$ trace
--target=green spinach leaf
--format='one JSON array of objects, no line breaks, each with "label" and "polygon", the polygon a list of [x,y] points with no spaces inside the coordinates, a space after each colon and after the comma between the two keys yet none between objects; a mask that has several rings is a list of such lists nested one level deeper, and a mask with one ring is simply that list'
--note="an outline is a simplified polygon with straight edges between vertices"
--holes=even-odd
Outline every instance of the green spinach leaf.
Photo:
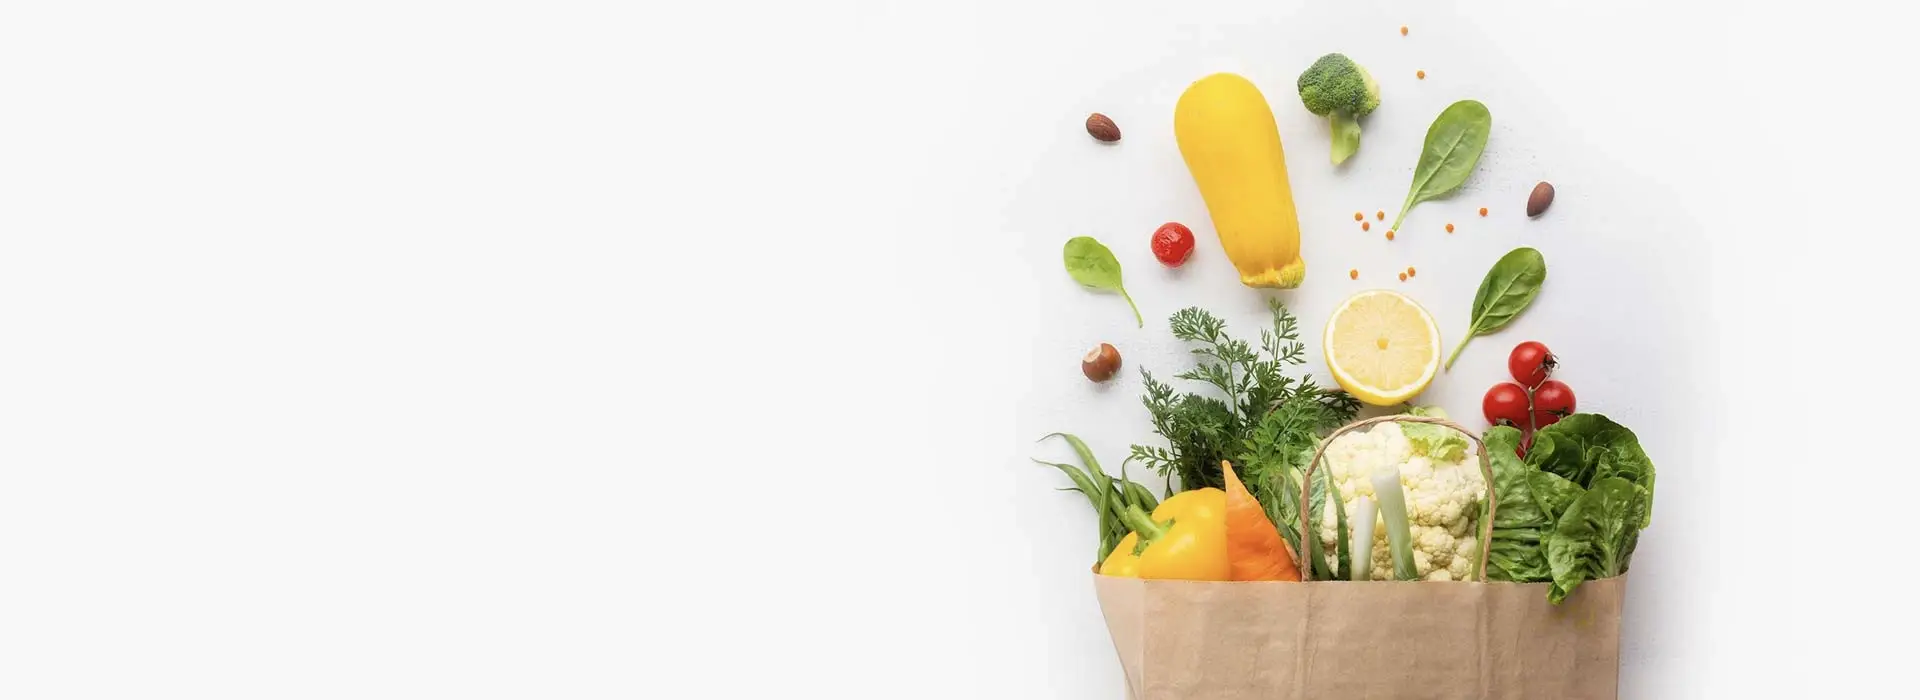
[{"label": "green spinach leaf", "polygon": [[1469,341],[1475,337],[1496,331],[1506,326],[1528,307],[1538,294],[1546,277],[1546,265],[1540,252],[1534,248],[1524,247],[1514,249],[1497,261],[1482,281],[1473,303],[1470,327],[1444,366],[1449,369]]},{"label": "green spinach leaf", "polygon": [[1136,305],[1123,287],[1121,266],[1107,247],[1091,237],[1082,236],[1069,239],[1064,246],[1064,261],[1066,269],[1075,281],[1088,288],[1118,292],[1128,302],[1140,327],[1145,325]]},{"label": "green spinach leaf", "polygon": [[1400,212],[1391,228],[1398,231],[1409,210],[1418,203],[1438,198],[1451,192],[1463,184],[1472,172],[1481,156],[1491,131],[1491,116],[1485,105],[1475,100],[1463,100],[1454,103],[1444,110],[1429,127],[1421,157],[1415,170],[1411,188]]}]

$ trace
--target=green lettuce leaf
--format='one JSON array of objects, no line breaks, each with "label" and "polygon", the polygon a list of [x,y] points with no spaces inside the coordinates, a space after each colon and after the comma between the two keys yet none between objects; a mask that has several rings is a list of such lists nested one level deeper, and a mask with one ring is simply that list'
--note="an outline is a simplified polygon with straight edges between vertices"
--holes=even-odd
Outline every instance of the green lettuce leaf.
[{"label": "green lettuce leaf", "polygon": [[1621,477],[1607,477],[1597,481],[1567,509],[1546,541],[1546,556],[1553,579],[1548,600],[1556,604],[1565,599],[1582,581],[1609,578],[1625,571],[1629,555],[1636,544],[1641,523],[1645,518],[1651,497],[1645,489]]},{"label": "green lettuce leaf", "polygon": [[1551,573],[1540,541],[1541,533],[1538,528],[1521,528],[1512,530],[1494,529],[1488,564],[1488,579],[1496,581],[1527,582],[1543,582],[1551,580]]},{"label": "green lettuce leaf", "polygon": [[1490,429],[1482,438],[1487,447],[1494,478],[1494,490],[1497,501],[1494,517],[1494,531],[1489,544],[1489,579],[1519,582],[1542,582],[1551,580],[1551,571],[1542,545],[1559,517],[1584,490],[1558,476],[1538,471],[1521,461],[1515,451],[1522,434],[1513,427],[1499,426]]},{"label": "green lettuce leaf", "polygon": [[1494,515],[1495,530],[1506,529],[1537,528],[1550,525],[1552,521],[1534,499],[1529,481],[1530,475],[1539,473],[1521,461],[1515,451],[1522,435],[1517,429],[1506,426],[1496,426],[1488,430],[1482,439],[1486,446],[1494,479],[1494,491],[1498,506]]},{"label": "green lettuce leaf", "polygon": [[[1599,414],[1574,414],[1538,431],[1526,460],[1528,464],[1541,470],[1558,474],[1585,487],[1600,478],[1615,476],[1637,483],[1652,470],[1651,464],[1640,447],[1636,436],[1628,429]],[[1599,474],[1603,466],[1609,473]]]},{"label": "green lettuce leaf", "polygon": [[1524,461],[1513,452],[1522,434],[1510,427],[1493,427],[1482,438],[1488,447],[1498,505],[1489,552],[1489,578],[1512,581],[1551,581],[1549,600],[1559,604],[1584,581],[1614,577],[1627,570],[1642,528],[1650,523],[1655,469],[1631,431],[1598,414],[1574,414],[1538,432]]},{"label": "green lettuce leaf", "polygon": [[1586,493],[1586,489],[1553,473],[1534,471],[1529,474],[1527,482],[1534,501],[1543,513],[1549,523],[1556,523],[1568,509],[1574,501]]},{"label": "green lettuce leaf", "polygon": [[1608,478],[1621,478],[1642,487],[1648,494],[1649,503],[1639,527],[1650,526],[1651,502],[1655,480],[1655,468],[1632,431],[1599,414],[1573,414],[1537,432],[1526,462],[1544,471],[1557,474],[1583,486]]},{"label": "green lettuce leaf", "polygon": [[[1460,462],[1466,455],[1470,446],[1467,436],[1455,430],[1437,425],[1414,423],[1399,423],[1401,429],[1411,443],[1415,453],[1426,456],[1436,462],[1445,463]],[[1411,415],[1446,419],[1446,411],[1438,407],[1421,407],[1416,406],[1407,411]]]}]

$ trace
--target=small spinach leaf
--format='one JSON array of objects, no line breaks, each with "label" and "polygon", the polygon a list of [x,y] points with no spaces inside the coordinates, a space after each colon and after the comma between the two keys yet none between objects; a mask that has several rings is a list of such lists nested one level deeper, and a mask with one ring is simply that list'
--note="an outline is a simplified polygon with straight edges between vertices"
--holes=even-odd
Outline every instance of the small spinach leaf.
[{"label": "small spinach leaf", "polygon": [[1066,269],[1075,281],[1088,288],[1115,291],[1125,298],[1132,310],[1140,327],[1145,326],[1137,307],[1123,287],[1121,266],[1108,248],[1091,237],[1081,236],[1068,240],[1064,248],[1064,261]]},{"label": "small spinach leaf", "polygon": [[1546,277],[1546,265],[1540,251],[1529,247],[1516,248],[1504,256],[1493,266],[1481,283],[1472,307],[1472,317],[1469,329],[1445,364],[1448,370],[1471,339],[1503,328],[1518,316],[1537,296]]},{"label": "small spinach leaf", "polygon": [[1462,100],[1452,104],[1439,115],[1429,128],[1421,157],[1415,170],[1412,186],[1392,229],[1399,229],[1408,211],[1416,204],[1446,195],[1461,186],[1472,172],[1484,149],[1491,131],[1491,116],[1485,105],[1475,100]]}]

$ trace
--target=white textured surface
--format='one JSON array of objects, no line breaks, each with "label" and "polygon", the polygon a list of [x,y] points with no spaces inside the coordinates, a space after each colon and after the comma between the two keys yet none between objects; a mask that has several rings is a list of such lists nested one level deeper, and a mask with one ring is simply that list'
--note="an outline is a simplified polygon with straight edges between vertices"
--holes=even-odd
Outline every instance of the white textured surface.
[{"label": "white textured surface", "polygon": [[[1836,573],[1810,562],[1843,561],[1860,545],[1835,536],[1813,483],[1878,451],[1835,436],[1833,385],[1801,374],[1803,359],[1845,364],[1850,339],[1882,325],[1880,313],[1846,300],[1902,278],[1887,255],[1914,251],[1881,221],[1904,196],[1865,197],[1895,187],[1875,153],[1910,144],[1902,129],[1855,130],[1853,117],[1829,120],[1833,96],[1871,93],[1874,82],[1830,68],[1844,44],[1848,67],[1897,65],[1878,44],[1845,38],[1870,22],[1845,13],[1776,15],[1683,4],[1453,3],[1390,10],[1386,3],[1119,3],[922,18],[920,41],[963,23],[966,39],[900,75],[936,80],[914,104],[957,142],[925,181],[958,189],[951,230],[904,242],[910,261],[949,256],[929,278],[982,280],[955,291],[933,284],[927,334],[951,343],[969,371],[938,393],[947,419],[922,435],[979,489],[969,562],[981,573],[965,578],[967,634],[949,648],[973,660],[967,688],[979,697],[1120,698],[1120,685],[1084,569],[1093,541],[1091,513],[1048,471],[1025,460],[1066,454],[1031,440],[1056,429],[1083,434],[1112,469],[1132,442],[1150,439],[1133,369],[1179,367],[1180,351],[1156,324],[1136,330],[1120,300],[1075,289],[1056,264],[1061,239],[1091,233],[1111,243],[1127,267],[1130,290],[1153,321],[1189,303],[1221,311],[1243,334],[1255,331],[1264,295],[1238,287],[1206,231],[1202,209],[1168,137],[1171,105],[1187,82],[1213,70],[1244,70],[1266,91],[1280,121],[1306,237],[1309,284],[1284,296],[1313,331],[1341,296],[1369,284],[1407,290],[1432,309],[1449,344],[1459,336],[1479,277],[1500,253],[1519,243],[1542,248],[1551,267],[1545,293],[1514,327],[1476,342],[1425,398],[1472,422],[1512,343],[1538,338],[1565,355],[1582,410],[1606,412],[1635,429],[1662,470],[1653,525],[1643,536],[1624,631],[1622,698],[1795,697],[1884,687],[1871,662],[1892,658],[1872,645],[1807,643],[1814,635],[1850,637],[1861,625],[1816,606],[1868,606],[1873,598],[1821,594]],[[1463,193],[1417,208],[1398,242],[1355,230],[1353,210],[1397,212],[1425,127],[1443,105],[1462,96],[1486,101],[1497,125],[1485,161]],[[1348,51],[1383,81],[1384,106],[1368,120],[1361,152],[1338,173],[1326,165],[1324,128],[1297,106],[1291,81],[1316,55]],[[1181,272],[1160,270],[1145,248],[1146,235],[1163,220],[1185,221],[1201,233],[1198,258]],[[1113,386],[1091,387],[1073,370],[1074,357],[1099,340],[1119,345],[1130,370]],[[1111,114],[1129,137],[1116,148],[1090,143],[1077,124],[1090,110]],[[1544,177],[1560,189],[1553,211],[1537,222],[1519,218],[1527,187]],[[1403,286],[1384,273],[1412,264],[1420,275]],[[1017,415],[1000,415],[1001,398],[1017,399]],[[1356,266],[1365,282],[1343,279]]]},{"label": "white textured surface", "polygon": [[[1520,340],[1539,339],[1559,354],[1582,411],[1604,413],[1634,430],[1662,470],[1654,528],[1642,535],[1623,643],[1624,694],[1637,698],[1686,657],[1687,630],[1672,625],[1688,563],[1680,549],[1690,522],[1711,507],[1713,460],[1690,416],[1711,415],[1713,324],[1701,265],[1707,243],[1693,214],[1653,175],[1616,162],[1615,146],[1558,101],[1572,85],[1529,69],[1499,35],[1469,18],[1435,13],[1374,12],[1327,4],[1299,11],[1269,8],[1205,30],[1177,31],[1155,22],[1117,20],[1113,31],[1080,38],[1087,53],[1112,57],[1082,77],[1041,78],[1045,65],[1025,64],[1008,82],[1043,87],[1007,117],[1034,131],[1030,152],[1006,154],[1028,162],[1004,209],[1006,234],[1019,242],[1032,292],[1030,373],[1017,428],[1022,437],[1066,430],[1087,439],[1108,469],[1118,469],[1130,443],[1160,445],[1139,402],[1141,367],[1166,380],[1191,365],[1186,345],[1169,337],[1166,316],[1192,304],[1221,314],[1237,337],[1254,341],[1266,322],[1265,299],[1277,295],[1299,316],[1313,375],[1331,385],[1318,340],[1328,313],[1354,291],[1379,286],[1408,293],[1436,316],[1448,352],[1467,328],[1474,291],[1492,263],[1517,245],[1541,249],[1550,269],[1541,295],[1521,318],[1499,334],[1476,339],[1417,401],[1442,406],[1468,426],[1483,426],[1479,399],[1506,375],[1506,353]],[[1173,103],[1190,81],[1220,69],[1241,73],[1261,87],[1278,119],[1301,223],[1308,281],[1296,291],[1269,293],[1240,286],[1217,241],[1172,136]],[[1010,604],[1029,606],[1019,623],[1060,636],[1011,635],[1032,645],[1021,658],[1055,657],[1054,672],[1106,687],[1083,697],[1120,697],[1119,683],[1084,579],[1093,517],[1077,494],[1052,492],[1065,477],[1014,459],[1006,478],[1035,579],[1006,594]],[[1489,105],[1495,128],[1473,178],[1451,197],[1415,206],[1391,243],[1383,236],[1403,202],[1429,123],[1448,103],[1469,97]],[[1366,120],[1361,151],[1337,169],[1328,162],[1327,127],[1299,104],[1294,80],[1315,57],[1338,50],[1366,66],[1382,84],[1383,106]],[[1149,324],[1137,330],[1120,298],[1079,291],[1060,269],[1059,243],[1085,233],[1113,246]],[[1192,262],[1172,272],[1157,264],[1146,244],[1152,229],[1167,219],[1189,224],[1200,241]],[[1102,340],[1117,345],[1130,370],[1109,386],[1091,386],[1075,369],[1081,351]],[[1113,116],[1127,137],[1115,146],[1099,145],[1074,126],[1090,110]],[[1553,181],[1558,193],[1549,213],[1530,221],[1523,212],[1527,194],[1538,180]],[[1014,454],[1073,462],[1064,444],[1015,445]],[[1372,229],[1363,233],[1353,212],[1364,211]],[[1410,265],[1419,273],[1403,284],[1396,276]]]},{"label": "white textured surface", "polygon": [[[1079,379],[1073,358],[1097,339],[1120,343],[1132,368],[1171,365],[1177,351],[1130,321],[1118,300],[1074,290],[1055,263],[1064,236],[1094,232],[1116,245],[1148,314],[1204,303],[1250,331],[1261,296],[1235,287],[1205,238],[1193,268],[1167,275],[1146,258],[1145,235],[1166,218],[1206,226],[1165,137],[1166,107],[1183,83],[1208,68],[1245,69],[1267,87],[1286,128],[1308,230],[1310,287],[1289,297],[1312,325],[1349,284],[1344,268],[1420,267],[1413,291],[1454,335],[1482,266],[1509,243],[1539,242],[1554,267],[1547,292],[1518,328],[1477,343],[1432,397],[1468,414],[1507,344],[1531,335],[1564,350],[1583,405],[1630,419],[1662,467],[1656,517],[1637,557],[1623,698],[1895,697],[1908,683],[1900,631],[1913,628],[1903,490],[1914,463],[1899,422],[1866,417],[1911,401],[1911,129],[1896,102],[1913,61],[1905,18],[1873,16],[1852,0],[1778,10],[1675,2],[1383,2],[749,2],[118,2],[12,3],[0,14],[0,694],[3,698],[770,698],[817,692],[845,698],[1119,698],[1117,671],[1085,577],[1091,520],[1029,456],[1059,454],[1032,439],[1055,428],[1086,433],[1109,460],[1145,433],[1132,378],[1102,390]],[[1469,93],[1488,101],[1501,128],[1470,191],[1416,211],[1407,237],[1391,246],[1351,230],[1351,210],[1397,206],[1421,128],[1443,101]],[[1338,179],[1320,167],[1325,144],[1282,87],[1314,54],[1349,50],[1380,72],[1388,98],[1355,162]],[[1548,220],[1514,219],[1523,187],[1543,175],[1563,188]],[[1094,108],[1116,115],[1129,140],[1093,149],[1078,124]]]}]

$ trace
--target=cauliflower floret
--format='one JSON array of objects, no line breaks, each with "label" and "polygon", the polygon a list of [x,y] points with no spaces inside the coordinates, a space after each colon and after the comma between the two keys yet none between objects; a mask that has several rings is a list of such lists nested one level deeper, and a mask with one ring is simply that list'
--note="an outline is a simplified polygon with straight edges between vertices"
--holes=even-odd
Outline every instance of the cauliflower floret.
[{"label": "cauliflower floret", "polygon": [[[1397,423],[1382,423],[1363,432],[1343,434],[1329,445],[1322,463],[1350,514],[1358,497],[1375,498],[1370,475],[1378,466],[1399,465],[1407,507],[1414,562],[1418,575],[1425,580],[1469,580],[1473,562],[1478,553],[1477,522],[1485,497],[1487,485],[1478,465],[1466,450],[1448,450],[1437,453],[1460,458],[1452,461],[1436,461],[1408,439]],[[1376,514],[1369,579],[1391,581],[1394,577],[1384,518]],[[1320,537],[1331,566],[1336,545],[1337,515],[1330,500],[1319,522]]]},{"label": "cauliflower floret", "polygon": [[[1364,432],[1350,432],[1334,440],[1325,453],[1322,464],[1343,498],[1349,503],[1359,496],[1374,496],[1370,476],[1377,467],[1389,464],[1403,465],[1413,458],[1413,447],[1397,425],[1389,423],[1375,426]],[[1333,517],[1330,513],[1323,518],[1323,529],[1333,527]],[[1403,484],[1406,476],[1403,472]]]},{"label": "cauliflower floret", "polygon": [[1470,535],[1456,539],[1452,560],[1448,567],[1452,580],[1471,580],[1472,569],[1479,553],[1478,538]]}]

